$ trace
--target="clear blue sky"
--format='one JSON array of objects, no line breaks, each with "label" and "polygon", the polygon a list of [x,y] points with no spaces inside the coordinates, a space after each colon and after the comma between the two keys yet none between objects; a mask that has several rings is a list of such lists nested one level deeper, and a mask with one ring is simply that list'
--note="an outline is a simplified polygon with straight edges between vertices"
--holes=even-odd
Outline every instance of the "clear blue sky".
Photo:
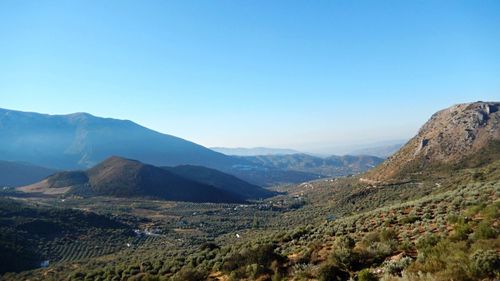
[{"label": "clear blue sky", "polygon": [[123,1],[42,1],[4,0],[0,2],[0,107],[19,110],[58,114],[84,111],[95,115],[132,120],[161,132],[172,134],[209,146],[274,146],[319,151],[346,144],[410,138],[434,111],[456,103],[480,100],[500,100],[500,1],[289,1]]}]

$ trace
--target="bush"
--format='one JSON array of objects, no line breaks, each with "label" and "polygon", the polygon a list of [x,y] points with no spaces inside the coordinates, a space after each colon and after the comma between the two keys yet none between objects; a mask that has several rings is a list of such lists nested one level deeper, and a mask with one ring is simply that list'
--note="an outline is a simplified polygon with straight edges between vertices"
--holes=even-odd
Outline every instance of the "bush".
[{"label": "bush", "polygon": [[471,257],[471,261],[473,270],[475,275],[480,278],[491,277],[500,277],[500,254],[494,250],[477,250]]},{"label": "bush", "polygon": [[490,219],[497,219],[500,217],[499,212],[500,214],[499,208],[500,210],[500,202],[496,202],[491,205],[486,207],[482,212],[483,215],[485,219],[489,220]]},{"label": "bush", "polygon": [[366,234],[361,242],[364,247],[368,247],[372,245],[373,243],[378,242],[380,241],[379,234],[376,232],[371,232],[367,234]]},{"label": "bush", "polygon": [[439,243],[432,247],[427,247],[423,250],[419,250],[417,261],[410,265],[407,270],[414,273],[422,272],[425,273],[431,273],[436,276],[438,280],[453,280],[460,281],[471,280],[469,272],[470,264],[467,252],[469,251],[468,245],[465,241],[451,242],[448,240],[441,240]]},{"label": "bush", "polygon": [[421,219],[415,215],[410,215],[405,217],[404,216],[401,220],[400,218],[400,223],[403,224],[411,224]]},{"label": "bush", "polygon": [[342,236],[337,238],[335,242],[333,251],[330,256],[331,261],[338,266],[342,267],[344,269],[351,269],[355,266],[359,259],[357,254],[353,250],[355,245],[355,241],[351,237],[347,236]]},{"label": "bush", "polygon": [[185,267],[186,268],[182,268],[174,277],[173,280],[176,281],[202,281],[207,279],[208,274],[209,273],[200,271]]},{"label": "bush", "polygon": [[[235,273],[238,270],[237,276],[234,276],[235,279],[242,277],[241,275],[257,277],[259,274],[275,272],[286,260],[286,258],[274,252],[276,246],[272,244],[265,244],[263,245],[259,245],[241,252],[242,253],[237,253],[231,256],[223,263],[222,267],[223,271]],[[270,270],[272,266],[274,270]]]},{"label": "bush", "polygon": [[377,281],[378,279],[375,274],[374,274],[369,270],[371,269],[364,269],[360,271],[358,275],[358,281]]},{"label": "bush", "polygon": [[437,236],[433,234],[431,234],[422,237],[418,239],[416,244],[417,248],[419,251],[423,251],[427,249],[431,248],[438,244],[438,243],[440,240],[441,239]]},{"label": "bush", "polygon": [[349,270],[354,268],[357,264],[359,260],[358,255],[350,249],[342,248],[336,248],[338,249],[334,249],[334,250],[330,256],[331,261],[335,264],[345,269]]},{"label": "bush", "polygon": [[321,281],[339,281],[348,280],[349,278],[349,274],[341,269],[337,266],[331,263],[327,262],[321,266],[319,270],[318,279]]},{"label": "bush", "polygon": [[470,226],[466,223],[462,223],[464,224],[459,224],[455,225],[453,234],[450,238],[454,241],[463,241],[467,240],[469,235],[472,231]]},{"label": "bush", "polygon": [[380,240],[383,242],[393,242],[391,241],[397,240],[397,233],[392,229],[383,229],[380,233]]},{"label": "bush", "polygon": [[478,240],[481,239],[491,239],[496,238],[497,234],[495,230],[491,226],[490,228],[490,223],[486,221],[484,221],[480,223],[477,228],[474,232],[474,239]]},{"label": "bush", "polygon": [[351,237],[347,236],[340,236],[342,237],[338,237],[335,241],[335,246],[336,248],[353,249],[355,245],[355,242]]},{"label": "bush", "polygon": [[404,257],[397,261],[389,261],[385,263],[385,272],[386,272],[391,275],[400,275],[402,271],[412,263],[412,259],[409,257]]}]

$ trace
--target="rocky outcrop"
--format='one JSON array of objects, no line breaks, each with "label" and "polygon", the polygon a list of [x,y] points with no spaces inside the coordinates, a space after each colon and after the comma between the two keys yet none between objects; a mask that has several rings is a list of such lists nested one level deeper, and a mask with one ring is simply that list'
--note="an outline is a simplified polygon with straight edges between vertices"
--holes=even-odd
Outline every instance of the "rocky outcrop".
[{"label": "rocky outcrop", "polygon": [[459,104],[435,113],[424,125],[419,131],[417,135],[413,138],[395,154],[389,158],[375,169],[366,174],[364,178],[376,181],[383,181],[405,177],[407,172],[426,168],[436,164],[452,164],[457,163],[488,146],[491,141],[500,140],[500,102],[476,102],[475,103]]}]

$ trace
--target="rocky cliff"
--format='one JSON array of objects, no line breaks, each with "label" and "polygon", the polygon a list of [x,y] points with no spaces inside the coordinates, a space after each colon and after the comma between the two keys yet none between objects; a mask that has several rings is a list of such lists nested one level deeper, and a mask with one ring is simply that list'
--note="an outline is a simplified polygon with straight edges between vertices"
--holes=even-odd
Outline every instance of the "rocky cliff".
[{"label": "rocky cliff", "polygon": [[401,179],[422,170],[444,164],[455,165],[488,147],[491,143],[500,140],[500,102],[476,102],[475,103],[459,104],[435,113],[423,126],[415,137],[414,137],[396,153],[376,168],[365,175],[365,180],[376,181],[385,181],[393,179]]}]

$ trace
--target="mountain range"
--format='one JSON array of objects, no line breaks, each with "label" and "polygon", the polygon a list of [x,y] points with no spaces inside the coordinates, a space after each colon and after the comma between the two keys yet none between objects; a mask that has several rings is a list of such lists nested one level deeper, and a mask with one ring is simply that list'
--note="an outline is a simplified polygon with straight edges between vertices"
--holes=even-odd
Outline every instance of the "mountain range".
[{"label": "mountain range", "polygon": [[236,163],[235,159],[186,140],[173,136],[157,132],[141,126],[131,121],[96,117],[86,113],[78,113],[66,115],[51,115],[0,109],[0,156],[2,160],[26,162],[41,166],[59,169],[78,169],[90,167],[113,155],[119,155],[126,158],[135,159],[154,165],[171,166],[186,164],[200,165],[214,168],[229,167]]},{"label": "mountain range", "polygon": [[280,170],[293,171],[331,177],[343,176],[351,174],[355,174],[366,171],[374,167],[383,161],[383,159],[378,157],[365,155],[353,156],[348,155],[344,156],[331,156],[323,158],[309,155],[307,154],[292,154],[288,155],[266,155],[242,157],[244,159],[257,167],[263,167],[272,170]]},{"label": "mountain range", "polygon": [[[252,153],[281,154],[279,155],[266,155],[273,158],[294,158],[291,165],[273,164],[289,160],[277,160],[263,161],[259,158],[231,156],[220,153],[181,138],[157,132],[139,125],[131,121],[97,117],[86,113],[77,113],[65,115],[52,115],[0,109],[0,160],[28,163],[35,166],[47,167],[46,170],[76,170],[87,169],[114,155],[129,159],[133,159],[156,166],[171,166],[188,165],[203,166],[234,175],[255,185],[268,186],[285,183],[297,183],[316,179],[327,176],[341,176],[360,172],[371,167],[372,163],[365,165],[352,166],[349,161],[340,161],[346,165],[341,167],[338,161],[322,160],[313,157],[284,155],[296,151],[260,148],[254,149]],[[33,175],[21,181],[5,181],[8,185],[17,186],[35,182],[44,178],[47,174],[39,175],[24,167],[26,173]],[[11,176],[7,175],[12,168],[0,165],[0,180]],[[364,161],[365,157],[357,156],[352,161]],[[319,163],[320,167],[308,167],[312,162]],[[302,160],[308,163],[296,163]]]}]

